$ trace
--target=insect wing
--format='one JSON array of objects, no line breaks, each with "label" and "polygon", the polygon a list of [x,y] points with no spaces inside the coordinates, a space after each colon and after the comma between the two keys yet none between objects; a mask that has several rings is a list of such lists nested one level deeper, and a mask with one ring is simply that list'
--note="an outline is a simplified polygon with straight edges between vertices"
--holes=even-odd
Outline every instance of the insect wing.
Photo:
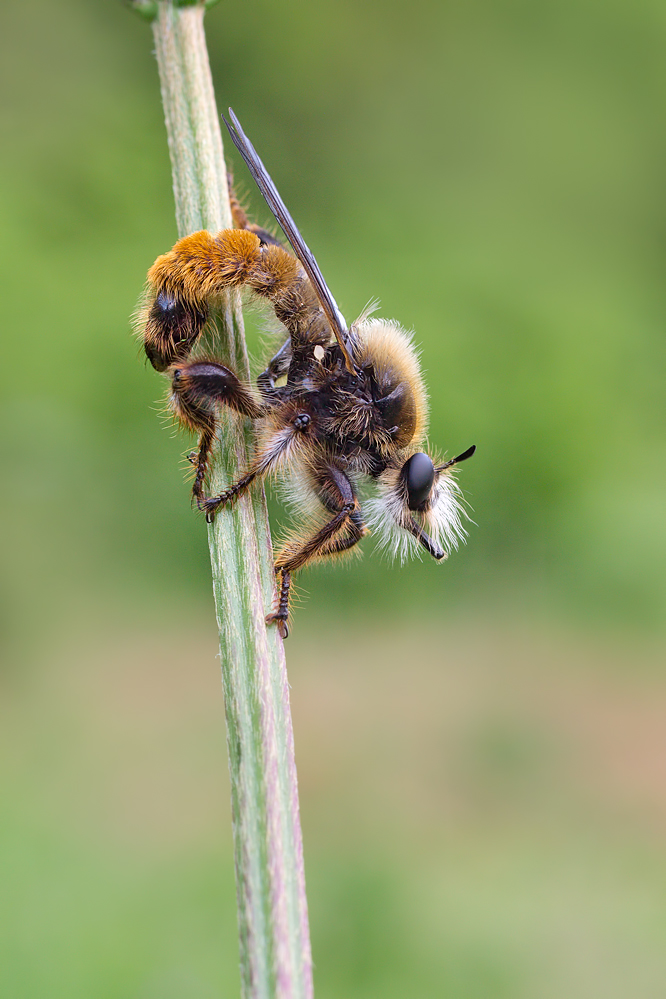
[{"label": "insect wing", "polygon": [[232,123],[222,116],[232,139],[273,214],[283,230],[312,283],[318,299],[334,333],[345,358],[346,364],[350,372],[355,373],[354,365],[347,346],[348,330],[344,319],[327,285],[314,256],[305,242],[280,196],[271,178],[252,144],[245,134],[233,110],[228,108]]}]

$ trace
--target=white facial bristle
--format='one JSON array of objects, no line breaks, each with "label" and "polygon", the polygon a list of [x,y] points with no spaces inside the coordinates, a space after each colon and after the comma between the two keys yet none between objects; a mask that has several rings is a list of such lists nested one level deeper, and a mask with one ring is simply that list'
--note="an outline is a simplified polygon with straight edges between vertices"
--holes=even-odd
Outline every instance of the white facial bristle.
[{"label": "white facial bristle", "polygon": [[377,538],[379,550],[383,550],[392,558],[398,558],[402,564],[411,556],[421,557],[424,550],[416,538],[401,525],[406,516],[413,516],[434,542],[448,554],[466,540],[467,534],[461,519],[467,515],[462,502],[461,489],[451,474],[441,474],[434,486],[430,507],[427,512],[413,514],[405,508],[402,492],[398,487],[398,473],[388,473],[378,483],[378,494],[363,503],[363,510],[368,527]]}]

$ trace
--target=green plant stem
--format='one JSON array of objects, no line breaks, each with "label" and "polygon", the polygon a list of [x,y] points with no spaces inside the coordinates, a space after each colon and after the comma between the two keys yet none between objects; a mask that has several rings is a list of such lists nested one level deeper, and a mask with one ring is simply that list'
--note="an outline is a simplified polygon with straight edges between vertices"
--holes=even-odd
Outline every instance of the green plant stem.
[{"label": "green plant stem", "polygon": [[[275,626],[266,627],[264,618],[276,597],[270,534],[263,490],[257,489],[237,503],[232,511],[223,511],[208,528],[227,723],[240,940],[242,994],[247,999],[309,999],[312,995],[312,974],[292,728],[283,644]],[[232,225],[221,135],[203,29],[204,2],[180,4],[173,0],[158,0],[153,7],[140,0],[140,13],[152,19],[171,160],[179,237],[202,228],[214,232]],[[225,412],[211,475],[211,492],[220,492],[246,470],[252,442],[242,420]],[[244,379],[250,378],[238,294],[233,292],[220,308],[211,348]]]}]

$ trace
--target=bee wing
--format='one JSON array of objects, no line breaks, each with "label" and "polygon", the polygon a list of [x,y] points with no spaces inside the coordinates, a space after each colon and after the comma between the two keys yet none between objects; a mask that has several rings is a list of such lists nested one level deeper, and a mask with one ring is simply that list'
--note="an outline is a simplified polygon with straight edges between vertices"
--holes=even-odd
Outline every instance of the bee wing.
[{"label": "bee wing", "polygon": [[271,178],[252,144],[245,134],[233,110],[228,108],[232,123],[222,116],[232,139],[240,153],[274,216],[283,230],[296,255],[304,268],[312,284],[318,299],[343,353],[348,370],[355,374],[355,369],[348,347],[348,331],[346,323],[327,285],[314,256],[305,242],[280,196]]}]

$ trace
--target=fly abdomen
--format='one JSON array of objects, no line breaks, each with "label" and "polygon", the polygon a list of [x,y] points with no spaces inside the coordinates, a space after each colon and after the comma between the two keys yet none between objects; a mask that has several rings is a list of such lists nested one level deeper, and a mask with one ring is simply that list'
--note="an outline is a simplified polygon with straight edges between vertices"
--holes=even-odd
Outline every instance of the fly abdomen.
[{"label": "fly abdomen", "polygon": [[413,438],[416,427],[416,407],[414,397],[408,384],[401,381],[389,394],[375,401],[375,407],[379,412],[384,429],[390,433],[395,443],[399,447],[406,446]]}]

